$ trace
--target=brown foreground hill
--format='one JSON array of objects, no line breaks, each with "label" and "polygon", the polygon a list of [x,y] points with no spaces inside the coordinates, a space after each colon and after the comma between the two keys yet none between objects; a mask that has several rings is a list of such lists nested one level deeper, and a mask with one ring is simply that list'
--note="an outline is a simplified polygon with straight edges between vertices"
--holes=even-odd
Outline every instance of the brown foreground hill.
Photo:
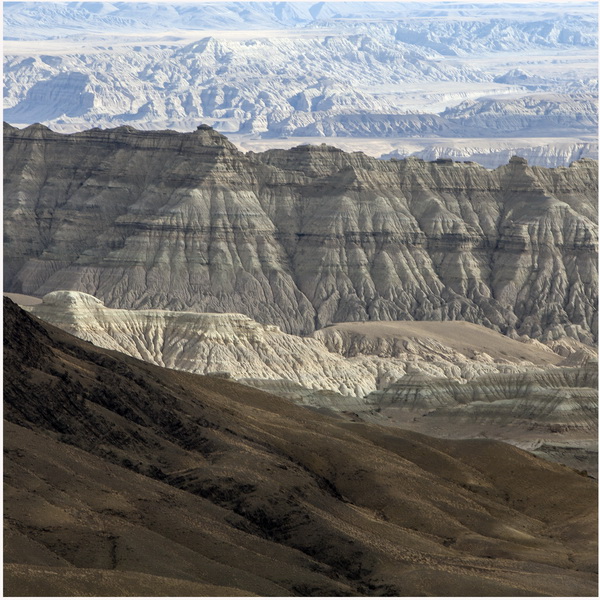
[{"label": "brown foreground hill", "polygon": [[307,410],[275,396],[228,381],[169,370],[91,345],[32,318],[5,299],[5,595],[22,595],[305,595],[596,595],[597,487],[593,480],[499,442],[441,440],[403,430],[340,421]]}]

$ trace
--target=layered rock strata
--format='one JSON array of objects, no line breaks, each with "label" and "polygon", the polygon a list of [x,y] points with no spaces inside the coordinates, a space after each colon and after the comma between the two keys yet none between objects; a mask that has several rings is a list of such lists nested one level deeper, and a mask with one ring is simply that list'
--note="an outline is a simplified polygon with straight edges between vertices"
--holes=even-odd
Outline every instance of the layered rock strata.
[{"label": "layered rock strata", "polygon": [[287,332],[306,334],[334,322],[370,320],[467,320],[510,335],[525,335],[545,341],[567,336],[585,343],[593,342],[597,325],[597,163],[584,158],[567,168],[547,169],[529,166],[518,158],[491,172],[475,164],[417,160],[380,161],[359,153],[346,153],[326,146],[243,154],[210,127],[190,133],[142,132],[126,127],[61,135],[37,124],[22,130],[5,127],[5,290],[38,296],[60,289],[78,290],[100,297],[107,306],[243,313],[264,324],[275,324]]},{"label": "layered rock strata", "polygon": [[585,366],[574,368],[563,368],[516,374],[497,374],[477,377],[461,385],[446,379],[433,379],[417,375],[408,375],[390,385],[384,390],[374,392],[365,399],[375,405],[379,414],[408,429],[449,438],[485,438],[500,439],[537,453],[546,458],[597,474],[598,464],[598,370],[595,361]]}]

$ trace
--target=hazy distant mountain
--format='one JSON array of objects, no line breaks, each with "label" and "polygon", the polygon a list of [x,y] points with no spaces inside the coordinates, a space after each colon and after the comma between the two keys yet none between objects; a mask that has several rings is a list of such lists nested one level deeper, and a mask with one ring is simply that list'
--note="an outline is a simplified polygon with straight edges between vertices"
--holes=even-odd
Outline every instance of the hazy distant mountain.
[{"label": "hazy distant mountain", "polygon": [[312,26],[327,27],[333,23],[353,27],[385,22],[400,22],[396,36],[410,38],[422,45],[452,53],[468,50],[472,51],[491,48],[487,40],[493,40],[492,49],[519,50],[532,44],[557,47],[572,45],[595,46],[596,42],[593,9],[588,2],[565,3],[561,5],[541,6],[531,3],[512,9],[504,5],[464,4],[435,1],[415,4],[399,2],[191,2],[187,3],[87,2],[54,3],[50,2],[4,2],[4,39],[42,39],[97,34],[181,30],[233,30],[276,29]]},{"label": "hazy distant mountain", "polygon": [[404,158],[412,156],[432,161],[442,158],[449,158],[461,161],[473,161],[488,168],[496,168],[508,162],[513,155],[517,155],[526,159],[531,166],[554,167],[568,164],[587,157],[598,160],[598,142],[585,143],[559,140],[553,143],[536,144],[534,140],[523,139],[520,147],[515,144],[511,147],[507,148],[505,143],[494,144],[494,140],[471,140],[458,145],[450,141],[446,145],[442,139],[435,142],[427,142],[421,150],[399,149],[383,154],[380,158]]},{"label": "hazy distant mountain", "polygon": [[14,124],[46,123],[65,131],[130,124],[142,129],[171,128],[188,131],[201,121],[221,131],[270,138],[293,136],[408,137],[433,136],[466,137],[595,135],[597,128],[596,17],[586,4],[533,5],[502,11],[495,5],[464,5],[443,3],[241,3],[209,4],[72,3],[68,4],[6,3],[4,19],[7,44],[4,66],[4,119]]}]

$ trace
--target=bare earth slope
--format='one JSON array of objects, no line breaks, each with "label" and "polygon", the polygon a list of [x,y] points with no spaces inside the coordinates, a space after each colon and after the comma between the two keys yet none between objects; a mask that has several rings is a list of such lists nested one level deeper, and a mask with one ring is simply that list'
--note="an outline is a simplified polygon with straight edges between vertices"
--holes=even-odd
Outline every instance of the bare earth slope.
[{"label": "bare earth slope", "polygon": [[41,587],[49,594],[95,594],[127,582],[121,593],[142,593],[155,583],[155,594],[252,593],[260,595],[595,595],[597,488],[592,480],[503,444],[489,441],[448,441],[374,425],[342,423],[305,410],[274,396],[231,382],[163,369],[89,344],[30,317],[5,300],[5,554],[7,595],[31,594]]},{"label": "bare earth slope", "polygon": [[242,154],[223,136],[208,128],[189,133],[136,131],[128,127],[61,135],[36,124],[22,130],[5,126],[5,291],[41,296],[57,289],[84,291],[103,300],[107,306],[243,313],[264,324],[276,324],[286,332],[306,334],[334,322],[370,320],[468,320],[513,336],[515,332],[547,341],[567,335],[588,344],[595,339],[597,312],[597,163],[584,158],[567,168],[543,169],[517,159],[493,171],[468,163],[429,163],[416,159],[387,162],[325,146]]},{"label": "bare earth slope", "polygon": [[485,362],[526,362],[538,366],[556,365],[561,360],[555,353],[541,344],[528,344],[510,339],[494,331],[471,323],[458,321],[452,322],[412,321],[388,322],[338,323],[315,332],[314,337],[321,340],[329,349],[349,357],[361,354],[370,354],[393,357],[399,352],[411,349],[411,345],[419,344],[418,340],[423,340],[422,346],[431,353],[436,342],[442,348],[450,348],[461,355]]}]

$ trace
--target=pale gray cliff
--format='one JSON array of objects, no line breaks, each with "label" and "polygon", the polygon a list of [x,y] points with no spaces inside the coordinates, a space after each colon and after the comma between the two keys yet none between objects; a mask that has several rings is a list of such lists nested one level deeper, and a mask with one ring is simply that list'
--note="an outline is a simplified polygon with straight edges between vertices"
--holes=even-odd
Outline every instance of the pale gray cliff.
[{"label": "pale gray cliff", "polygon": [[286,332],[306,334],[334,322],[370,320],[468,320],[512,336],[525,334],[546,342],[567,336],[589,344],[595,337],[597,314],[597,162],[585,159],[555,170],[529,166],[518,158],[492,172],[476,164],[418,160],[380,161],[359,153],[345,153],[329,146],[303,146],[292,149],[243,154],[210,127],[185,134],[168,131],[142,132],[126,127],[61,136],[38,124],[22,130],[5,127],[4,290],[40,296],[58,289],[80,290],[100,298],[107,306],[243,313],[264,324],[276,324]]}]

